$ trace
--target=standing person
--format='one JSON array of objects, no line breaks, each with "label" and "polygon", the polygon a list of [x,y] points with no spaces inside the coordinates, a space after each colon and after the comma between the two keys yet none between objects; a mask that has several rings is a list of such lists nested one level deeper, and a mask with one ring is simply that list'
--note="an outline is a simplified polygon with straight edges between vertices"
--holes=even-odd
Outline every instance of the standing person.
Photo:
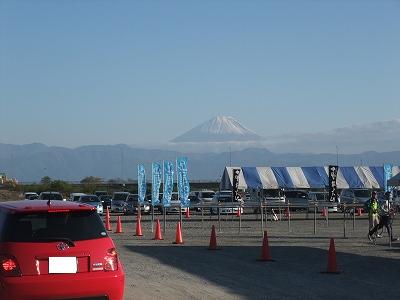
[{"label": "standing person", "polygon": [[379,210],[379,205],[377,197],[377,192],[375,191],[373,191],[370,198],[368,208],[369,206],[369,231],[371,231],[374,227],[374,226],[379,224],[379,214],[378,216]]}]

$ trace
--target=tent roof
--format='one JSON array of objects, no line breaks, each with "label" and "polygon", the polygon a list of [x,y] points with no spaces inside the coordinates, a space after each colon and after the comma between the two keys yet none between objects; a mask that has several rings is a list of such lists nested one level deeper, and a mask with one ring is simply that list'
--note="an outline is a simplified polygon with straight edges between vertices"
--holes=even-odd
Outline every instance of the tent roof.
[{"label": "tent roof", "polygon": [[[292,189],[324,188],[328,186],[328,166],[318,166],[314,167],[226,167],[221,180],[220,189],[231,189],[232,185],[232,169],[239,168],[241,171],[239,179],[239,189],[255,188],[256,189],[276,189],[281,188]],[[352,188],[369,188],[380,189],[384,188],[384,177],[383,166],[353,166],[351,167],[339,167],[337,177],[337,186],[339,189]],[[396,166],[392,168],[392,174],[396,174],[400,172],[400,168]]]},{"label": "tent roof", "polygon": [[398,173],[398,174],[394,176],[387,181],[387,185],[390,186],[400,186],[400,173]]}]

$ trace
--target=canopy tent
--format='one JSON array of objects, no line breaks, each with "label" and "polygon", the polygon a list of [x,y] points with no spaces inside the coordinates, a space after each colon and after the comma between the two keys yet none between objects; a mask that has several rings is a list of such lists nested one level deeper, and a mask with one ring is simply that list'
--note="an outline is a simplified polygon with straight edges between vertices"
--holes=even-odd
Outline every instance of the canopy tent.
[{"label": "canopy tent", "polygon": [[[244,189],[250,188],[257,189],[276,189],[280,188],[293,189],[324,188],[328,186],[328,166],[319,166],[315,167],[226,167],[222,176],[220,185],[220,189],[231,189],[232,185],[232,169],[241,169],[238,189]],[[384,175],[383,166],[354,166],[352,167],[339,167],[337,178],[337,186],[339,189],[352,188],[384,189]],[[393,175],[399,174],[400,170],[399,166],[395,166],[391,168]]]},{"label": "canopy tent", "polygon": [[390,186],[400,186],[400,173],[398,173],[398,174],[394,176],[387,181],[387,185]]}]

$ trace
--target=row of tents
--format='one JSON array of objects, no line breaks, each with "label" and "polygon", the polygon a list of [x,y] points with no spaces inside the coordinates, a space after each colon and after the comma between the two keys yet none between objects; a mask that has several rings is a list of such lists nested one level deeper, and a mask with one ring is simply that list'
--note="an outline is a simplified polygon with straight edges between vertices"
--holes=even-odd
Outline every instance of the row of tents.
[{"label": "row of tents", "polygon": [[[233,169],[240,169],[239,182],[238,189],[246,190],[247,189],[276,189],[280,188],[291,189],[322,189],[328,187],[329,183],[328,174],[328,166],[319,166],[315,167],[225,167],[220,185],[220,190],[231,189],[233,180]],[[400,186],[400,166],[391,166],[391,174],[388,179],[383,166],[355,166],[345,167],[339,166],[336,181],[337,189],[357,188],[380,189],[384,189],[386,179],[388,186]]]}]

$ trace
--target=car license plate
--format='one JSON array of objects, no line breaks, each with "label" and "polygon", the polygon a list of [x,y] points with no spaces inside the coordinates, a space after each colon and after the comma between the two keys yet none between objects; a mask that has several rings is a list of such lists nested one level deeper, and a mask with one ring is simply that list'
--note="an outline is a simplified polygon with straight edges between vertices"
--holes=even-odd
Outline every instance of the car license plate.
[{"label": "car license plate", "polygon": [[49,274],[55,274],[72,273],[76,273],[77,271],[77,261],[76,257],[49,257]]}]

